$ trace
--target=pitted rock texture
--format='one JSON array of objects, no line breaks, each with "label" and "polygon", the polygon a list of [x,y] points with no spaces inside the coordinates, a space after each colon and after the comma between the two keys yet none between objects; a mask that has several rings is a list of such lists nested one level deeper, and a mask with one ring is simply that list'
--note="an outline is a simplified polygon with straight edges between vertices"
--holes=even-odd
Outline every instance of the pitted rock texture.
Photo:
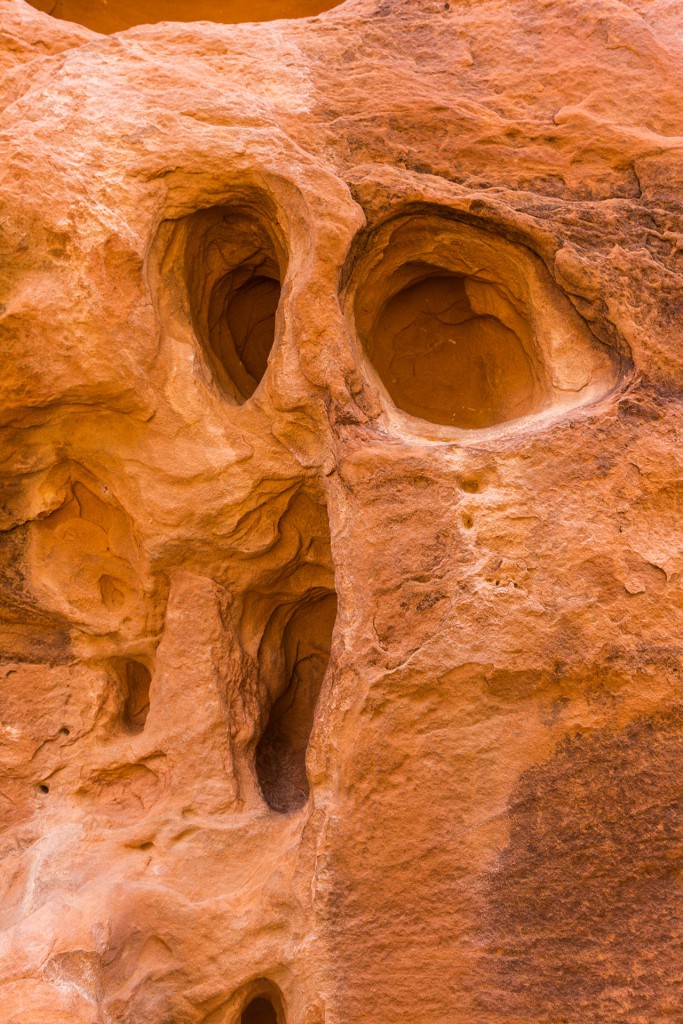
[{"label": "pitted rock texture", "polygon": [[0,0],[0,353],[0,1019],[3,1024],[651,1024],[682,1020],[680,987],[683,556],[681,463],[683,223],[683,16],[677,0],[471,0],[351,0],[317,17],[260,24],[158,24],[100,36],[72,6],[53,18],[20,0]]}]

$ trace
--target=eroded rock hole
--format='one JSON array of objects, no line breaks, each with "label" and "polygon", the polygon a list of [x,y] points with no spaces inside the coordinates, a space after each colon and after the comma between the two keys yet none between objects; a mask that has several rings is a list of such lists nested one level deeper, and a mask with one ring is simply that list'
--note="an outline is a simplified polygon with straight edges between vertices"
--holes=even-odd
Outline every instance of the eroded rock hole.
[{"label": "eroded rock hole", "polygon": [[251,1001],[243,1011],[240,1020],[240,1024],[279,1024],[277,1013],[273,1005],[267,997],[257,997]]},{"label": "eroded rock hole", "polygon": [[282,609],[272,618],[261,645],[260,660],[265,672],[276,677],[266,680],[272,699],[268,720],[256,750],[255,764],[260,787],[265,800],[272,809],[282,813],[290,812],[304,805],[309,796],[309,786],[306,770],[306,755],[319,693],[329,661],[332,635],[336,614],[336,595],[331,591],[317,590],[310,593],[290,608]]},{"label": "eroded rock hole", "polygon": [[139,661],[130,659],[120,661],[118,668],[122,686],[123,702],[121,720],[124,731],[131,733],[140,733],[144,729],[150,706],[150,694],[151,674],[148,668]]},{"label": "eroded rock hole", "polygon": [[481,428],[529,414],[539,407],[542,398],[532,358],[523,340],[511,325],[506,309],[510,304],[493,284],[451,273],[417,266],[413,272],[415,276],[388,299],[382,307],[366,345],[371,360],[395,404],[412,415],[438,423],[464,428]]},{"label": "eroded rock hole", "polygon": [[[243,284],[234,286],[227,300],[225,310],[226,330],[223,334],[231,339],[236,353],[247,372],[255,383],[261,380],[265,372],[274,337],[275,316],[280,296],[280,281],[249,270],[250,275]],[[228,354],[222,357],[227,360]]]},{"label": "eroded rock hole", "polygon": [[185,276],[191,316],[196,334],[203,345],[218,384],[224,392],[238,402],[243,402],[252,395],[265,373],[276,332],[276,314],[280,297],[282,252],[264,222],[266,218],[253,210],[244,208],[217,208],[197,213],[186,219]]},{"label": "eroded rock hole", "polygon": [[391,416],[391,405],[421,420],[458,429],[484,429],[551,409],[560,412],[605,396],[627,366],[614,349],[608,349],[593,334],[537,255],[530,249],[488,229],[459,221],[451,211],[431,207],[399,216],[378,226],[360,241],[350,264],[346,303],[353,320],[369,385],[378,389]]},{"label": "eroded rock hole", "polygon": [[78,23],[98,32],[113,33],[137,25],[167,21],[210,21],[227,24],[246,22],[259,22],[285,18],[309,17],[327,11],[338,4],[329,0],[29,0],[32,6],[57,18]]}]

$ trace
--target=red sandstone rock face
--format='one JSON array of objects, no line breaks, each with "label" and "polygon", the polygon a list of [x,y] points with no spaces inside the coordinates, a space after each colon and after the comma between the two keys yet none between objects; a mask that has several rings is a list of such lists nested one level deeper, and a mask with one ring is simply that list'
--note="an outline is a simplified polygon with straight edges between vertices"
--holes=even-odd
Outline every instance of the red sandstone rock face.
[{"label": "red sandstone rock face", "polygon": [[261,25],[161,24],[106,37],[38,12],[21,0],[0,0],[2,378],[0,600],[0,1003],[2,1024],[558,1024],[653,1024],[681,1019],[682,700],[681,345],[683,19],[674,1],[354,2],[312,19]]}]

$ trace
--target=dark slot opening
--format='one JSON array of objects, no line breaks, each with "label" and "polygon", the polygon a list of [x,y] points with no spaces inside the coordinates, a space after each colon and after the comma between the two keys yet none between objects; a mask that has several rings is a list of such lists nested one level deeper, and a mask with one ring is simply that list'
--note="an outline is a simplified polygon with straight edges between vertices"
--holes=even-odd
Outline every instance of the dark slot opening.
[{"label": "dark slot opening", "polygon": [[251,1001],[243,1011],[241,1015],[241,1024],[279,1024],[276,1011],[269,999],[265,997],[257,997]]},{"label": "dark slot opening", "polygon": [[265,632],[263,644],[270,646],[280,643],[279,657],[272,657],[272,651],[262,650],[263,660],[276,667],[279,675],[278,685],[270,689],[276,693],[265,729],[256,749],[256,770],[263,797],[272,809],[282,813],[290,812],[304,805],[309,796],[309,785],[306,770],[306,755],[320,689],[329,662],[332,634],[336,613],[336,596],[332,592],[319,590],[301,600],[292,611],[280,636],[271,628]]},{"label": "dark slot opening", "polygon": [[128,660],[123,663],[122,672],[124,691],[124,700],[122,720],[124,729],[131,733],[140,733],[144,728],[149,710],[150,702],[149,694],[151,681],[151,675],[147,667],[137,660]]}]

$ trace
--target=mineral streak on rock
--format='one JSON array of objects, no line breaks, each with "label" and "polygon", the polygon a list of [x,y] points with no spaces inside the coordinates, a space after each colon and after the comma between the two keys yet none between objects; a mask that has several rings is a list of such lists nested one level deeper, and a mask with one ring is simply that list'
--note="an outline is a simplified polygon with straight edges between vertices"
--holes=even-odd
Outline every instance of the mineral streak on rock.
[{"label": "mineral streak on rock", "polygon": [[681,799],[683,582],[682,479],[683,12],[677,0],[377,0],[162,3],[0,2],[0,1024],[659,1024],[681,1020],[683,804]]}]

